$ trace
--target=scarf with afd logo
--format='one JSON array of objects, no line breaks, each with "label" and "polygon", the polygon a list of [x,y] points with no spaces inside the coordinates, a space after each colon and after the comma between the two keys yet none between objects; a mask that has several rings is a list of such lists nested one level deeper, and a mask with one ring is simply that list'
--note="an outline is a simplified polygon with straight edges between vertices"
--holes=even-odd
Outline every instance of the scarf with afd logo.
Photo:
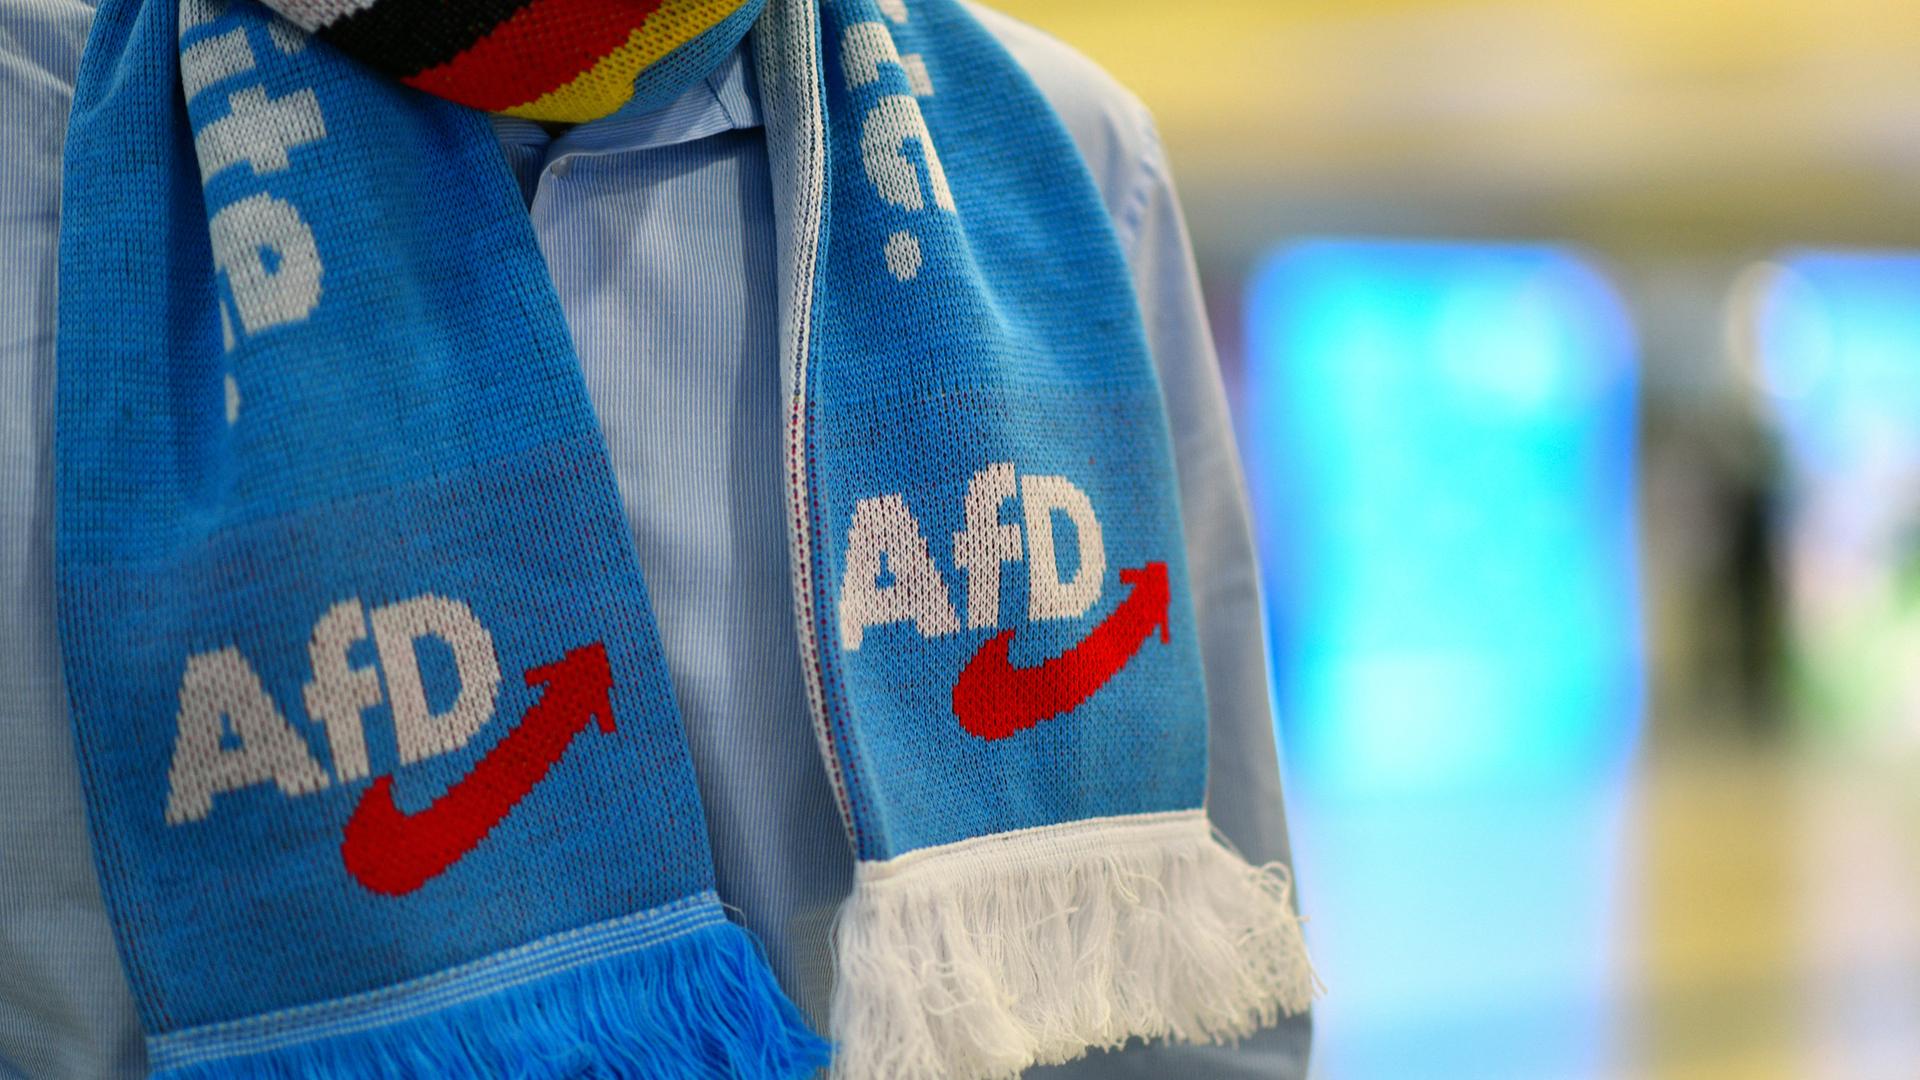
[{"label": "scarf with afd logo", "polygon": [[641,576],[577,360],[521,198],[481,109],[571,121],[672,98],[752,32],[783,241],[782,328],[794,606],[816,731],[859,863],[836,927],[832,1067],[839,1077],[989,1077],[1140,1038],[1230,1040],[1306,1006],[1314,988],[1281,868],[1251,867],[1212,839],[1204,815],[1206,713],[1166,427],[1124,259],[1074,145],[1024,73],[953,0],[479,0],[103,0],[80,72],[69,130],[62,226],[55,539],[63,655],[101,880],[158,1076],[808,1076],[827,1056],[717,897],[699,795]]}]

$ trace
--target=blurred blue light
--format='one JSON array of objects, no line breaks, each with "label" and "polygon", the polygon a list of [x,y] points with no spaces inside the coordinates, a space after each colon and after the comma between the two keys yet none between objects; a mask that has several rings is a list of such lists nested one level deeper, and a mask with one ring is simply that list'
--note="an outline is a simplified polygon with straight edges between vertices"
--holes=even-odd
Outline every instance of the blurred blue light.
[{"label": "blurred blue light", "polygon": [[1631,325],[1617,294],[1587,260],[1560,247],[1324,240],[1286,246],[1264,263],[1251,284],[1241,432],[1262,540],[1281,718],[1290,774],[1318,795],[1422,794],[1531,787],[1613,775],[1634,743],[1643,702],[1634,507],[1637,376]]},{"label": "blurred blue light", "polygon": [[1774,402],[1794,464],[1819,478],[1831,480],[1920,463],[1920,255],[1858,252],[1796,252],[1780,260],[1759,299],[1757,314],[1762,383]]},{"label": "blurred blue light", "polygon": [[1920,730],[1920,680],[1912,657],[1920,634],[1920,254],[1802,251],[1791,254],[1748,275],[1735,316],[1752,318],[1760,384],[1782,437],[1786,462],[1781,504],[1791,564],[1794,721],[1806,731],[1861,748],[1908,746]]}]

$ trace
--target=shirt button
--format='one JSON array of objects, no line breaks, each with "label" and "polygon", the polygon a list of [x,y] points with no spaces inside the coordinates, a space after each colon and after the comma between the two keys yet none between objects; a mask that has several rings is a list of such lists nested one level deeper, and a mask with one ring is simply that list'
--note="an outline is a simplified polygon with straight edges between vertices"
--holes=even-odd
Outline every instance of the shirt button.
[{"label": "shirt button", "polygon": [[556,177],[564,178],[571,172],[571,159],[564,158],[552,164],[549,168],[549,172]]}]

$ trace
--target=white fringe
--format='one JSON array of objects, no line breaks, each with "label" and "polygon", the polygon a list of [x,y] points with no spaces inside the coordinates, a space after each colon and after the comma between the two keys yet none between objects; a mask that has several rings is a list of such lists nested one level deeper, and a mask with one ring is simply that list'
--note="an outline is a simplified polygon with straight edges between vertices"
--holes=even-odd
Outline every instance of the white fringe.
[{"label": "white fringe", "polygon": [[841,909],[836,928],[837,982],[831,1006],[835,1080],[974,1080],[1015,1076],[1028,1066],[1073,1061],[1094,1048],[1116,1048],[1132,1037],[1202,1043],[1230,1042],[1305,1010],[1319,990],[1290,901],[1290,882],[1284,866],[1253,867],[1214,838],[1202,811],[1091,820],[969,840],[858,867],[854,892]]}]

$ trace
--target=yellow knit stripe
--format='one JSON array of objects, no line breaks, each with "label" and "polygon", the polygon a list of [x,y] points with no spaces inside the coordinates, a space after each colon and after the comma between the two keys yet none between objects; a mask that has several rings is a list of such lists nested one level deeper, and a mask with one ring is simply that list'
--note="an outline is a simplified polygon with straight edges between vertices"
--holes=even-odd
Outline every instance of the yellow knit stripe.
[{"label": "yellow knit stripe", "polygon": [[584,122],[610,115],[633,97],[635,79],[641,71],[726,18],[741,6],[743,0],[666,0],[627,39],[581,75],[528,103],[503,110],[509,115],[550,122]]}]

